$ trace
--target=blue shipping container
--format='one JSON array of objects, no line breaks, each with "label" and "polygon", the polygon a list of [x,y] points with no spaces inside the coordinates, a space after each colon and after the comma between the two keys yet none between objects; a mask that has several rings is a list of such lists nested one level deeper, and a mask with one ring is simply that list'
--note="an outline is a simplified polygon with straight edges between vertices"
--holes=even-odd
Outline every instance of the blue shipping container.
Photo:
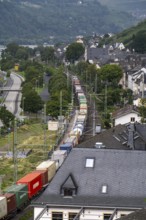
[{"label": "blue shipping container", "polygon": [[60,150],[66,150],[67,152],[67,154],[71,151],[72,147],[72,143],[66,143],[61,145],[60,146]]}]

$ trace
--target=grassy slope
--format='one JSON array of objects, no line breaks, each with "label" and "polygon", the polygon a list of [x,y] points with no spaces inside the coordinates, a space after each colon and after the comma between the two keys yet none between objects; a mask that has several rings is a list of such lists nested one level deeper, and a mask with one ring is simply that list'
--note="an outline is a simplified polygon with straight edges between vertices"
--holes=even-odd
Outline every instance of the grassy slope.
[{"label": "grassy slope", "polygon": [[[25,159],[18,159],[18,179],[20,178],[31,171],[35,169],[36,165],[38,164],[46,158],[47,158],[47,153],[51,148],[54,144],[56,140],[56,135],[54,132],[46,131],[46,143],[47,141],[46,149],[43,147],[44,141],[44,131],[43,126],[39,123],[35,123],[37,124],[25,125],[23,126],[18,129],[17,134],[17,149],[32,149],[32,153]],[[2,188],[4,188],[9,185],[13,183],[14,179],[14,171],[13,160],[11,159],[6,159],[4,158],[0,160],[1,165],[0,174],[1,175],[5,174],[5,178],[3,180]],[[10,133],[10,134],[4,137],[0,137],[0,145],[3,149],[3,150],[7,151],[8,149],[12,151],[13,139],[13,133]],[[39,146],[40,143],[42,146]]]}]

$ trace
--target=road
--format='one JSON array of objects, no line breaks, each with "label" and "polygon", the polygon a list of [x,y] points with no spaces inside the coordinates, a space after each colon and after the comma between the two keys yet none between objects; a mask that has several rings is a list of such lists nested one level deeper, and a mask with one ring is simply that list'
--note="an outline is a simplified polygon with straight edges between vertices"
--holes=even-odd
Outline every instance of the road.
[{"label": "road", "polygon": [[48,83],[50,78],[50,76],[45,75],[44,78],[44,88],[40,95],[41,99],[45,102],[47,102],[49,99],[48,87]]},{"label": "road", "polygon": [[[20,104],[21,98],[21,93],[18,91],[9,91],[8,93],[7,91],[6,97],[4,103],[4,104],[6,107],[8,111],[9,111],[17,117],[19,117],[19,116],[21,112]],[[11,77],[10,75],[12,82],[11,86],[10,84],[10,89],[15,90],[20,89],[22,81],[22,77],[21,79],[17,74],[13,73],[11,73]]]}]

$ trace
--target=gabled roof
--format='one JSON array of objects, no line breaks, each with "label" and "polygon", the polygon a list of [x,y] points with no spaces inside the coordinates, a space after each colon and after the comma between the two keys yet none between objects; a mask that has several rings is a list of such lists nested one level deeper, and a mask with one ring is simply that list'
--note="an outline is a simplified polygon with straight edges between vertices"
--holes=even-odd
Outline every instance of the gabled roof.
[{"label": "gabled roof", "polygon": [[119,219],[116,220],[146,220],[146,209],[142,209],[137,211],[136,211],[126,216],[122,217]]},{"label": "gabled roof", "polygon": [[118,111],[113,112],[112,117],[114,119],[119,118],[123,116],[131,113],[135,113],[138,114],[138,110],[136,106],[130,105],[128,105],[123,108],[116,110]]},{"label": "gabled roof", "polygon": [[[91,207],[112,207],[123,208],[121,207],[137,208],[146,207],[146,201],[145,203],[146,193],[146,185],[145,181],[146,175],[146,151],[134,151],[98,149],[85,149],[73,148],[72,150],[64,162],[47,188],[35,202],[34,201],[35,205],[40,206],[48,204],[51,206],[57,205],[62,206],[66,206]],[[74,178],[78,185],[78,191],[76,195],[71,198],[66,198],[60,194],[60,187],[69,175],[71,172]],[[95,160],[94,167],[85,167],[87,157],[88,158],[94,158]],[[102,186],[108,185],[106,193],[102,193]]]}]

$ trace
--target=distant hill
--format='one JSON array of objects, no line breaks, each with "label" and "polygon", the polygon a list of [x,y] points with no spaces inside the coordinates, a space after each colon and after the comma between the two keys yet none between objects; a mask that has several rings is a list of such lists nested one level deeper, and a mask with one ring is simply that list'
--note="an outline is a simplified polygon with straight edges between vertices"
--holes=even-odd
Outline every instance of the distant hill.
[{"label": "distant hill", "polygon": [[110,8],[112,8],[120,11],[124,11],[129,13],[136,17],[137,19],[141,20],[146,18],[146,0],[98,0],[100,3]]},{"label": "distant hill", "polygon": [[105,33],[110,32],[115,33],[133,25],[135,21],[133,17],[124,12],[117,13],[116,11],[110,10],[106,7],[102,5],[96,0],[30,0],[26,1],[18,0],[0,0],[0,43],[7,43],[11,41],[16,41],[19,43],[34,43],[47,42],[52,40],[50,39],[55,39],[56,41],[67,40],[72,40],[75,36],[80,35],[90,35],[93,33]]}]

